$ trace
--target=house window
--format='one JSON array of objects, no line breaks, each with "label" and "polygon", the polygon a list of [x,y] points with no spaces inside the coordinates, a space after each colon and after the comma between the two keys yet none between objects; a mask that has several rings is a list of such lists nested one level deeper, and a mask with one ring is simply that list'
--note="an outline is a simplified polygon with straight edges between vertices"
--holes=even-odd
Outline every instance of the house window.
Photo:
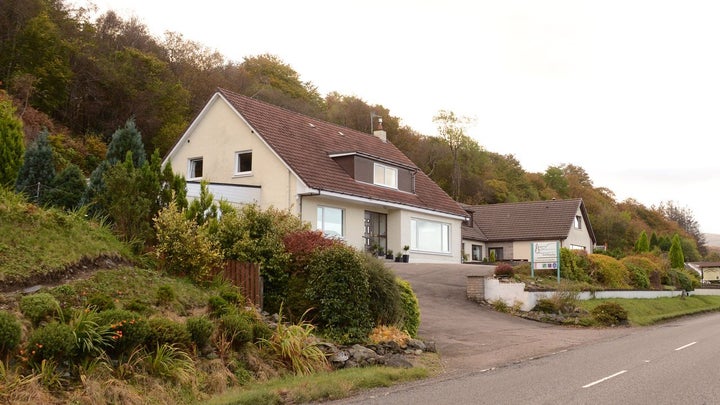
[{"label": "house window", "polygon": [[574,228],[577,229],[581,229],[582,221],[582,217],[580,216],[575,216],[574,224]]},{"label": "house window", "polygon": [[343,225],[344,219],[343,210],[339,208],[320,206],[317,209],[317,229],[323,231],[324,234],[328,236],[334,236],[343,237]]},{"label": "house window", "polygon": [[397,168],[395,168],[377,163],[374,163],[374,184],[393,188],[398,189],[398,172]]},{"label": "house window", "polygon": [[194,158],[189,160],[188,173],[188,178],[201,178],[203,175],[203,158]]},{"label": "house window", "polygon": [[417,219],[411,219],[411,249],[439,253],[450,253],[450,224],[432,221]]},{"label": "house window", "polygon": [[571,244],[570,247],[571,250],[581,250],[585,251],[586,250],[584,246],[577,245],[573,244]]},{"label": "house window", "polygon": [[472,261],[482,261],[482,246],[480,245],[472,245]]},{"label": "house window", "polygon": [[502,247],[498,247],[496,248],[488,248],[488,255],[490,256],[494,256],[495,260],[497,261],[504,260],[503,253],[503,249]]},{"label": "house window", "polygon": [[251,174],[252,170],[252,151],[242,151],[236,153],[235,156],[236,157],[235,172],[236,175],[240,175]]}]

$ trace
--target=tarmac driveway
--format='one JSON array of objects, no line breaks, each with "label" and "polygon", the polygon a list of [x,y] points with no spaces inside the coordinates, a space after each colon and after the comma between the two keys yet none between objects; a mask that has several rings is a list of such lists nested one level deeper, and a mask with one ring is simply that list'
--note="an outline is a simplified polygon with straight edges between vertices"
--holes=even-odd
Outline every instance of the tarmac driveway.
[{"label": "tarmac driveway", "polygon": [[498,312],[466,299],[466,275],[490,275],[495,267],[481,265],[392,263],[391,267],[398,276],[410,282],[419,300],[421,315],[419,335],[424,341],[434,341],[447,371],[468,371],[485,369],[549,354],[579,345],[617,337],[631,333],[632,328],[599,329],[566,327],[545,324]]}]

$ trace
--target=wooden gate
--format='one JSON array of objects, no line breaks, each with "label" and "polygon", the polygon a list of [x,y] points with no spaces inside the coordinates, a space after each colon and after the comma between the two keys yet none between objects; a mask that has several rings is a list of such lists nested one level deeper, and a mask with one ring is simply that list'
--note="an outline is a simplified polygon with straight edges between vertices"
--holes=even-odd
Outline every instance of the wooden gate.
[{"label": "wooden gate", "polygon": [[222,276],[234,285],[239,287],[245,296],[252,304],[261,309],[263,306],[263,300],[262,281],[260,275],[260,265],[255,263],[250,263],[230,260],[225,262]]}]

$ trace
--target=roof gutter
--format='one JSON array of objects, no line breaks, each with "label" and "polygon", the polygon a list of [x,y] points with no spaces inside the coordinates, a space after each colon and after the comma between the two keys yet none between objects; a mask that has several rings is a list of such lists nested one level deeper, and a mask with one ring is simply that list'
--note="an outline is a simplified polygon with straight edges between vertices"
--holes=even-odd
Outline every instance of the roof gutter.
[{"label": "roof gutter", "polygon": [[322,195],[330,197],[339,198],[367,204],[376,204],[399,209],[403,209],[420,213],[438,216],[446,218],[455,219],[463,221],[466,219],[466,216],[433,210],[397,203],[390,202],[383,200],[375,199],[366,197],[362,197],[339,193],[321,190],[317,189],[317,194],[310,194],[313,195]]}]

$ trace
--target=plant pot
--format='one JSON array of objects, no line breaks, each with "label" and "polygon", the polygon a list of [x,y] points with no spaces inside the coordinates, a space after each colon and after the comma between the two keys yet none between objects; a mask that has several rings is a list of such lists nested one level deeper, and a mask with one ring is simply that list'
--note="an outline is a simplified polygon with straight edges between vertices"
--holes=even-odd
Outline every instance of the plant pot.
[{"label": "plant pot", "polygon": [[384,257],[388,260],[393,260],[394,258],[395,257],[391,254],[388,254]]},{"label": "plant pot", "polygon": [[407,263],[409,262],[409,254],[404,254],[402,257],[402,262]]},{"label": "plant pot", "polygon": [[402,262],[402,257],[395,257],[395,262]]}]

